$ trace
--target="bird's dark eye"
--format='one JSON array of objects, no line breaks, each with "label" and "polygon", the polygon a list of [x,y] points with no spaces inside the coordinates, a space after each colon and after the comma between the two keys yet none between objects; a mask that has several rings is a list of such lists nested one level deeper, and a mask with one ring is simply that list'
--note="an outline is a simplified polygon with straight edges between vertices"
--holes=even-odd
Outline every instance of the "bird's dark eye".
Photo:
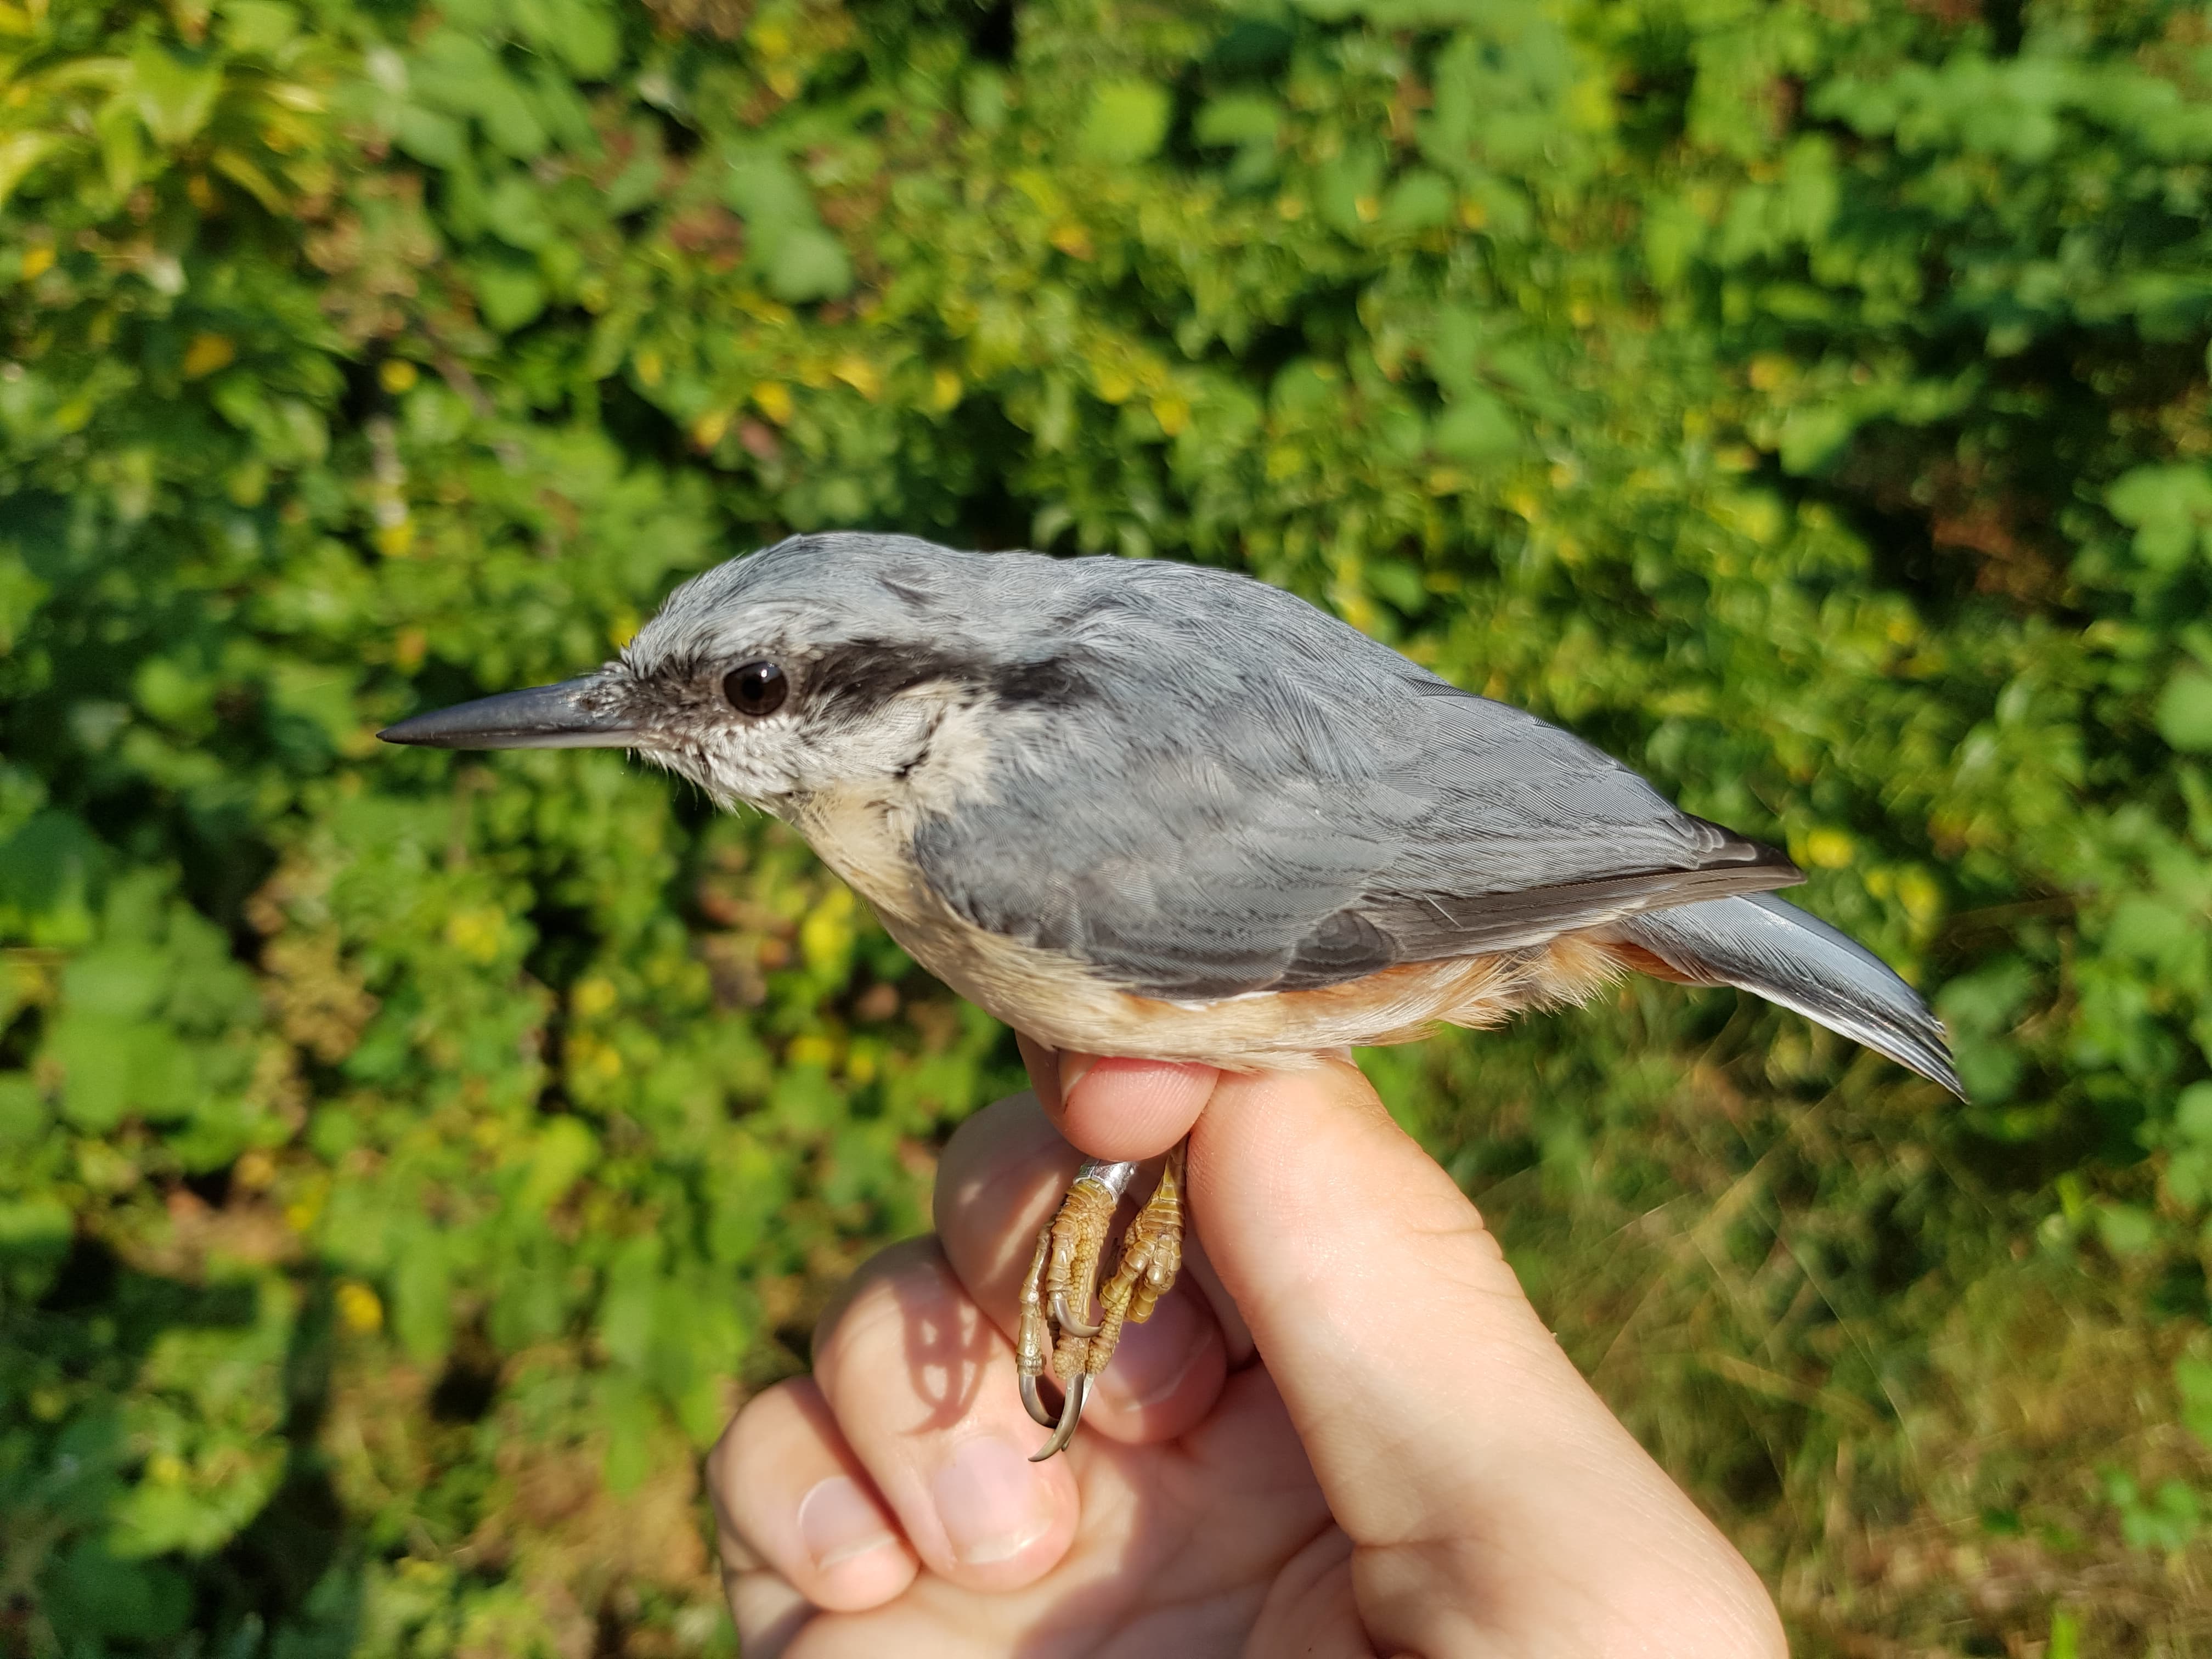
[{"label": "bird's dark eye", "polygon": [[744,664],[727,673],[722,683],[724,694],[730,705],[740,714],[757,718],[771,714],[784,704],[788,690],[788,681],[782,669],[773,662],[759,660]]}]

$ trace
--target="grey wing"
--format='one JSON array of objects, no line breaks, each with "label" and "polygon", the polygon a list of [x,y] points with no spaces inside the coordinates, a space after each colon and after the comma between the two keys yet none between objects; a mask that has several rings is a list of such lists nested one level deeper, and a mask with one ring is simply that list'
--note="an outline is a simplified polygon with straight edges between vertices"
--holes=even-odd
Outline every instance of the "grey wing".
[{"label": "grey wing", "polygon": [[[1390,868],[1352,903],[1350,913],[1374,922],[1393,944],[1397,962],[1515,948],[1634,913],[1796,884],[1802,873],[1779,852],[1677,809],[1640,776],[1573,735],[1528,714],[1422,677],[1398,726],[1377,745],[1392,778],[1389,798],[1373,811],[1398,840]],[[1296,978],[1301,957],[1285,971]]]},{"label": "grey wing", "polygon": [[991,931],[1076,957],[1137,993],[1183,1001],[1334,984],[1401,963],[1513,949],[1652,908],[1787,885],[1802,878],[1782,854],[1674,808],[1641,778],[1577,738],[1520,710],[1468,695],[1394,657],[1355,720],[1335,695],[1305,696],[1296,685],[1249,684],[1190,719],[1140,730],[1126,708],[1082,710],[1002,767],[989,796],[923,823],[915,849],[924,876],[967,919]]}]

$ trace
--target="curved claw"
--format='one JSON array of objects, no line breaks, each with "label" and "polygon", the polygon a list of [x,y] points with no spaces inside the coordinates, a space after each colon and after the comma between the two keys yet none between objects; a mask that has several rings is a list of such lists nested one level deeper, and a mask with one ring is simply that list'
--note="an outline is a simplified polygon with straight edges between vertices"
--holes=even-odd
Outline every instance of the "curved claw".
[{"label": "curved claw", "polygon": [[1019,1391],[1023,1404],[1034,1421],[1048,1429],[1056,1429],[1059,1419],[1046,1407],[1041,1395],[1038,1377],[1023,1374],[1018,1380]]},{"label": "curved claw", "polygon": [[1062,1411],[1054,1431],[1042,1448],[1028,1460],[1033,1463],[1046,1461],[1063,1450],[1073,1438],[1079,1421],[1091,1380],[1087,1375],[1079,1372],[1067,1384]]},{"label": "curved claw", "polygon": [[1086,1339],[1097,1335],[1100,1328],[1097,1325],[1086,1323],[1075,1318],[1069,1306],[1066,1292],[1055,1292],[1052,1301],[1052,1316],[1061,1334]]}]

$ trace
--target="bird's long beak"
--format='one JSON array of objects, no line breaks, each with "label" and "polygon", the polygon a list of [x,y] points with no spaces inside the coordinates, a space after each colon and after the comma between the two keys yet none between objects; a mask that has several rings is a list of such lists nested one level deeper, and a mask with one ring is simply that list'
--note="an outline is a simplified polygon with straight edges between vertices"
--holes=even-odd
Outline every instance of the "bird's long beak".
[{"label": "bird's long beak", "polygon": [[631,747],[638,743],[642,734],[618,713],[597,711],[581,702],[581,694],[600,688],[602,682],[594,676],[501,694],[409,718],[378,732],[379,738],[394,744],[471,750]]}]

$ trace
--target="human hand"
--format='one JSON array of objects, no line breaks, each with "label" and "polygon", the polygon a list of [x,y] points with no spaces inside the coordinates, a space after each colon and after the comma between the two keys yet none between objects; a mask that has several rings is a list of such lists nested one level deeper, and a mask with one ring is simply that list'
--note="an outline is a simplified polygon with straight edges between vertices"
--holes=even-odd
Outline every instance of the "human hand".
[{"label": "human hand", "polygon": [[[1618,1423],[1559,1350],[1469,1201],[1390,1118],[1355,1067],[1333,1060],[1310,1073],[1242,1077],[1198,1067],[1060,1056],[1024,1043],[1037,1091],[1000,1102],[965,1123],[946,1149],[935,1191],[936,1235],[888,1248],[862,1269],[817,1332],[814,1370],[749,1401],[708,1460],[726,1586],[748,1659],[836,1656],[1782,1656],[1787,1650],[1771,1601],[1746,1563]],[[1020,1280],[1082,1150],[1116,1160],[1158,1155],[1188,1131],[1191,1230],[1182,1278],[1146,1326],[1131,1327],[1065,1455],[1027,1463],[1041,1437],[1017,1400],[1012,1340]]]}]

